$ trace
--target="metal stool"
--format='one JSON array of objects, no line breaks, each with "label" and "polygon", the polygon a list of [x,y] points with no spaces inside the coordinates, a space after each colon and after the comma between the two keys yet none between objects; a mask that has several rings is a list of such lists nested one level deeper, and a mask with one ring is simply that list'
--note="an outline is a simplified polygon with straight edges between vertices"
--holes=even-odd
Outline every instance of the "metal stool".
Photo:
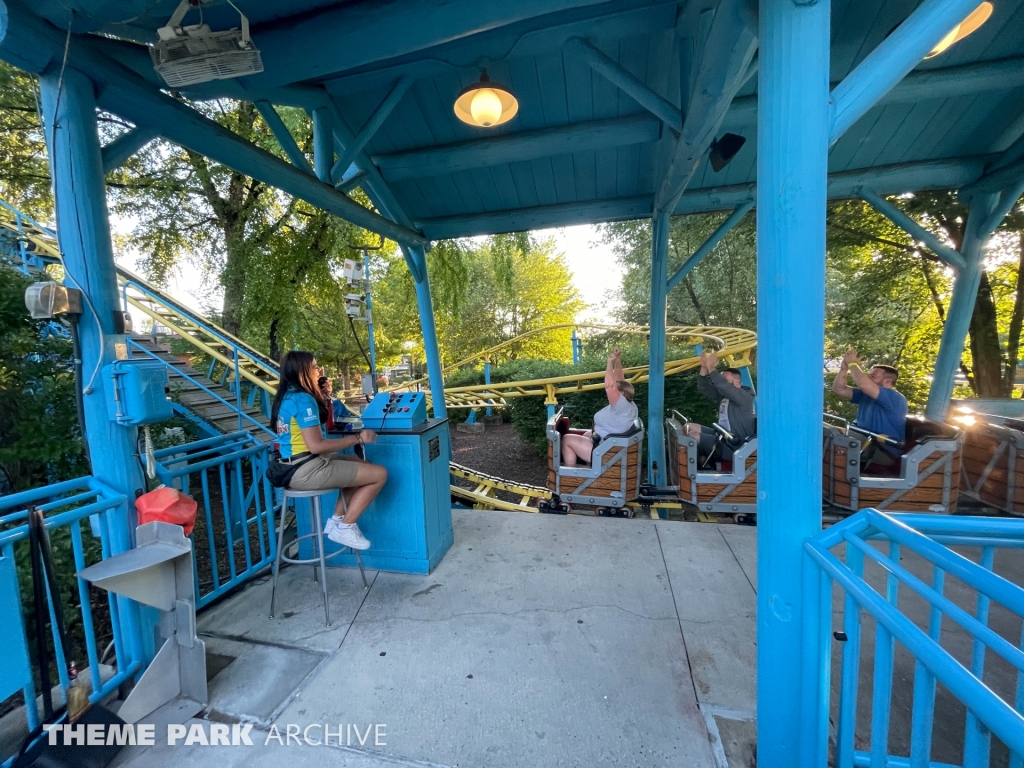
[{"label": "metal stool", "polygon": [[[326,624],[329,628],[330,622],[325,566],[327,560],[350,549],[355,555],[365,589],[369,589],[359,551],[353,548],[345,547],[325,558],[323,540],[323,523],[320,497],[334,489],[306,491],[283,489],[282,520],[288,505],[289,499],[310,499],[309,509],[311,533],[299,536],[288,544],[295,547],[298,555],[298,544],[304,539],[311,539],[313,548],[313,557],[308,559],[292,558],[284,555],[283,538],[285,526],[282,524],[278,530],[277,553],[273,570],[272,591],[270,618],[274,618],[276,602],[276,590],[282,561],[292,564],[310,564],[314,566],[314,582],[317,582],[317,568],[322,572],[321,578]],[[347,510],[343,491],[339,490],[343,510]],[[298,513],[296,509],[296,528]]]}]

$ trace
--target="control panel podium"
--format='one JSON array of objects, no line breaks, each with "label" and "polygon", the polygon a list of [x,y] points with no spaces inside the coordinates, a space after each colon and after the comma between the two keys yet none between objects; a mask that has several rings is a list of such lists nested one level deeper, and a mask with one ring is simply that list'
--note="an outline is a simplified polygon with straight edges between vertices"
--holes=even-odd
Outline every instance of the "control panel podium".
[{"label": "control panel podium", "polygon": [[[364,446],[366,460],[384,466],[388,472],[388,479],[379,495],[358,520],[359,528],[372,545],[361,553],[364,566],[370,569],[406,573],[429,574],[453,543],[449,466],[451,451],[448,419],[430,419],[409,428],[392,429],[389,417],[385,430],[377,432],[377,442]],[[309,532],[308,507],[300,506],[296,515],[299,535]],[[328,565],[356,566],[355,556],[348,551],[330,558]],[[325,520],[332,513],[337,500],[337,492],[323,495],[322,506]],[[324,537],[325,555],[336,553],[341,547]],[[311,542],[307,540],[300,545],[301,557],[312,556]],[[299,500],[297,504],[308,505],[308,500]]]}]

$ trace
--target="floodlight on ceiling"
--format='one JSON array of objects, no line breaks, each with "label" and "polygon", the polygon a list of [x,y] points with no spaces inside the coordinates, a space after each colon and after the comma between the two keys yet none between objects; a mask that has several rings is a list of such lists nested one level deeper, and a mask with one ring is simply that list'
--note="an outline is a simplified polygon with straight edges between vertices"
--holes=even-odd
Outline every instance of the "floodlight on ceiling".
[{"label": "floodlight on ceiling", "polygon": [[485,69],[481,73],[480,81],[464,89],[457,98],[454,104],[454,112],[460,120],[470,125],[481,127],[493,127],[504,123],[514,117],[518,110],[518,101],[509,89],[490,80]]},{"label": "floodlight on ceiling", "polygon": [[726,133],[719,139],[712,142],[709,161],[713,169],[716,173],[722,170],[738,153],[747,140],[744,137],[730,133]]},{"label": "floodlight on ceiling", "polygon": [[971,34],[983,25],[990,17],[994,9],[992,3],[987,1],[982,3],[963,20],[952,29],[924,58],[929,59],[940,54],[955,43]]},{"label": "floodlight on ceiling", "polygon": [[197,7],[202,11],[202,0],[182,0],[165,26],[157,29],[158,39],[150,49],[155,70],[171,88],[179,88],[215,80],[226,79],[259,73],[264,69],[260,52],[251,41],[248,18],[230,0],[226,0],[241,16],[241,29],[236,28],[215,32],[205,23],[189,26],[180,26],[190,8]]}]

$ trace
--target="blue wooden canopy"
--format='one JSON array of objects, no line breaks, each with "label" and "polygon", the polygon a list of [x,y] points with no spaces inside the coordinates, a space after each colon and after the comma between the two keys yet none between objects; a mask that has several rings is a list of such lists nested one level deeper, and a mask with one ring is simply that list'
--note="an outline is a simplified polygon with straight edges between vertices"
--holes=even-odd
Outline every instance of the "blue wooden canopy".
[{"label": "blue wooden canopy", "polygon": [[[447,3],[399,0],[390,3],[245,0],[236,4],[248,17],[266,69],[261,74],[197,86],[185,93],[194,98],[224,96],[317,108],[326,104],[350,138],[365,130],[363,147],[349,158],[365,171],[357,180],[389,210],[389,217],[431,239],[650,216],[696,84],[729,105],[705,140],[729,131],[748,139],[734,161],[716,174],[707,162],[707,146],[695,148],[701,160],[673,212],[684,213],[730,209],[754,199],[756,144],[756,58],[733,80],[699,82],[702,64],[715,63],[723,73],[729,57],[749,52],[724,50],[711,35],[716,1],[552,0],[490,3],[461,0]],[[997,0],[991,19],[974,34],[920,65],[838,139],[829,155],[830,197],[849,197],[862,186],[883,193],[962,186],[982,176],[986,163],[1024,134],[1024,1]],[[76,42],[123,64],[154,90],[160,87],[146,48],[177,5],[176,0],[35,0],[31,12],[50,27],[57,55],[69,24]],[[833,3],[830,80],[839,83],[921,3],[910,0],[838,0]],[[492,130],[470,126],[458,121],[451,106],[460,90],[478,79],[482,67],[519,98],[519,115]],[[223,0],[203,5],[203,18],[215,30],[239,25],[238,13]],[[142,124],[147,116],[128,107],[122,116]]]},{"label": "blue wooden canopy", "polygon": [[[263,73],[186,88],[183,95],[196,100],[226,97],[255,102],[288,160],[255,147],[165,91],[146,48],[177,7],[177,0],[0,0],[0,58],[38,75],[65,269],[91,300],[81,323],[83,369],[96,370],[116,357],[118,299],[103,176],[157,135],[399,242],[415,281],[435,413],[444,416],[443,380],[424,253],[434,239],[632,218],[652,218],[650,371],[665,370],[666,292],[755,204],[758,210],[758,763],[773,768],[827,764],[830,621],[817,626],[803,620],[832,588],[806,575],[804,541],[821,530],[821,497],[826,199],[862,197],[948,263],[956,274],[926,414],[944,419],[981,277],[987,239],[1024,192],[1024,0],[996,0],[988,23],[935,57],[924,57],[979,5],[979,0],[426,0],[331,2],[327,0],[234,0],[252,22],[252,39],[262,53]],[[130,499],[142,482],[135,457],[137,430],[113,425],[105,398],[87,387],[84,409],[95,475]],[[882,196],[928,189],[955,189],[970,210],[958,251],[895,209]],[[519,114],[496,129],[471,128],[454,117],[453,101],[484,70],[518,97]],[[673,277],[666,273],[670,214],[733,210],[721,229]],[[648,481],[665,485],[664,378],[654,374],[648,383]],[[311,113],[314,151],[311,163],[274,108],[287,104]],[[748,139],[738,155],[717,173],[707,164],[712,143],[728,131]],[[137,127],[101,149],[97,133],[96,107],[115,113]],[[214,30],[238,26],[238,12],[225,0],[203,3],[202,17]],[[357,185],[365,190],[377,211],[361,206],[346,195]],[[885,737],[871,760],[884,763]]]}]

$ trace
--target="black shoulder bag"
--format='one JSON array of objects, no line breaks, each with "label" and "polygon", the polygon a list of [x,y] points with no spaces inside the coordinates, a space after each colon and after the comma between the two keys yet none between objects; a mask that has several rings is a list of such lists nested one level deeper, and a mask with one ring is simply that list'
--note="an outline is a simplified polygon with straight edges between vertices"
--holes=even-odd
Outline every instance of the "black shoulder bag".
[{"label": "black shoulder bag", "polygon": [[287,488],[296,472],[298,468],[315,458],[317,454],[312,454],[298,462],[286,463],[280,460],[277,454],[271,453],[269,459],[266,475],[267,479],[274,488]]}]

